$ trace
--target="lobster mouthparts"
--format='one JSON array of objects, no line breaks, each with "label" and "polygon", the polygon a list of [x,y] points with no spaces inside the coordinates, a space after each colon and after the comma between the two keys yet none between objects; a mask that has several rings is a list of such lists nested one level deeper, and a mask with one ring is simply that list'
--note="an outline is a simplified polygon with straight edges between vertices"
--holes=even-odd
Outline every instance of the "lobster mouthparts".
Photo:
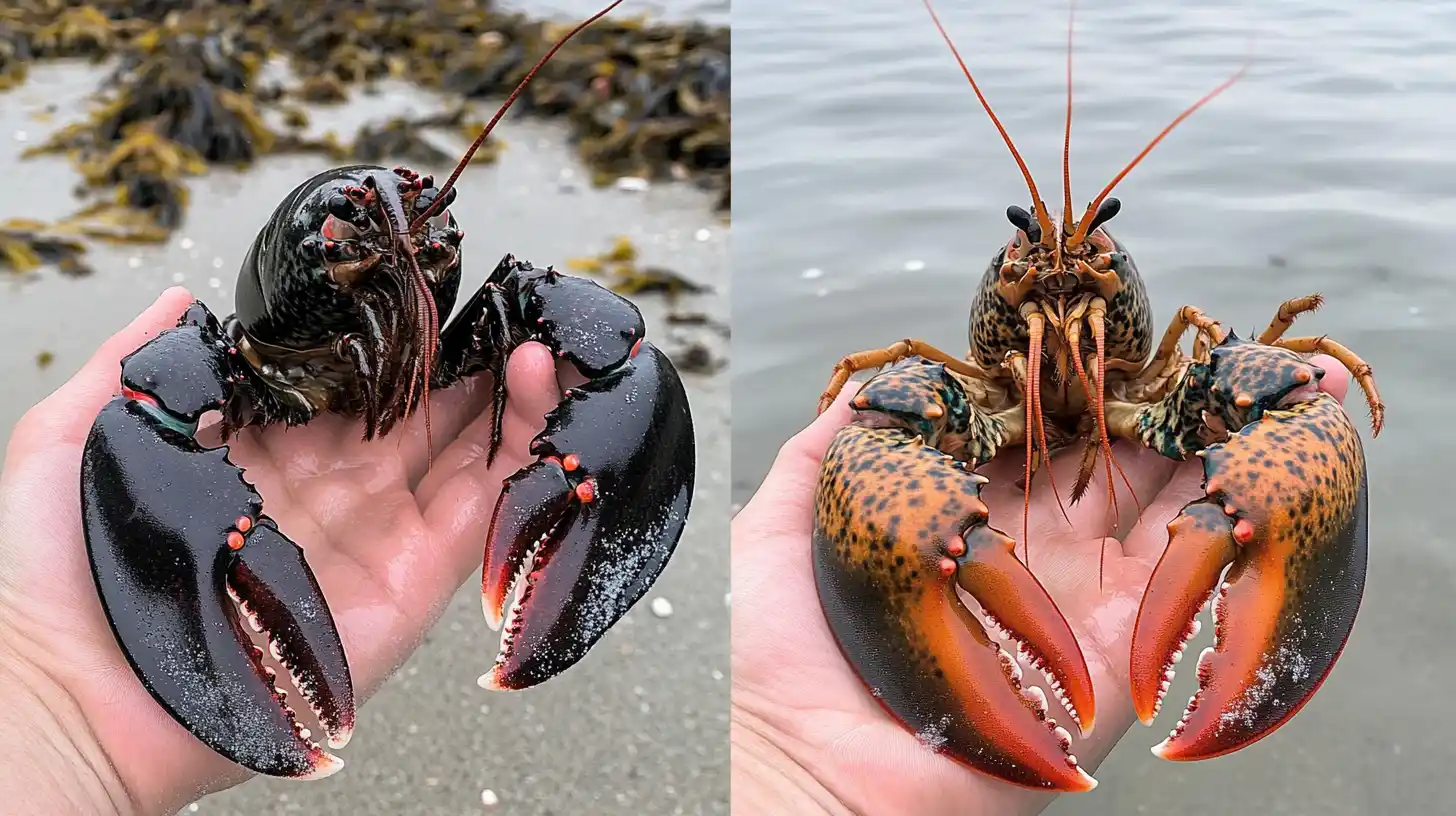
[{"label": "lobster mouthparts", "polygon": [[1278,408],[1296,389],[1323,374],[1288,351],[1234,340],[1214,351],[1214,403],[1223,404],[1217,389],[1232,382],[1248,385],[1235,390],[1252,409],[1252,417],[1228,416],[1230,428],[1250,420],[1226,442],[1203,450],[1206,498],[1190,503],[1170,525],[1170,543],[1153,574],[1138,615],[1132,641],[1131,678],[1135,709],[1146,725],[1157,715],[1188,641],[1200,630],[1196,616],[1212,592],[1215,645],[1197,659],[1198,688],[1179,723],[1153,753],[1169,760],[1199,760],[1224,755],[1264,738],[1293,716],[1310,700],[1332,669],[1351,632],[1363,592],[1367,554],[1367,478],[1359,436],[1338,402],[1324,393]]},{"label": "lobster mouthparts", "polygon": [[[928,747],[980,771],[1024,787],[1069,791],[1088,791],[1096,785],[1071,753],[1071,734],[1048,716],[1047,693],[1037,686],[1022,687],[1022,671],[1010,649],[1045,674],[1047,685],[1086,733],[1092,729],[1094,707],[1091,677],[1074,636],[1044,588],[1013,554],[1013,540],[986,525],[988,510],[978,496],[985,479],[926,443],[912,430],[852,424],[841,429],[828,450],[819,484],[814,537],[814,565],[821,604],[841,650],[872,694]],[[957,594],[957,585],[980,603],[998,639],[994,641]]]},{"label": "lobster mouthparts", "polygon": [[482,584],[484,614],[492,628],[504,628],[495,666],[479,680],[490,690],[515,690],[537,685],[575,664],[646,592],[665,567],[684,528],[694,485],[695,443],[685,390],[676,371],[659,350],[644,340],[629,362],[566,393],[563,401],[546,416],[546,428],[533,442],[532,453],[542,458],[507,479],[493,518],[485,555]]},{"label": "lobster mouthparts", "polygon": [[214,321],[198,304],[180,325],[123,362],[124,394],[101,409],[86,443],[82,468],[82,505],[90,563],[104,612],[125,657],[149,693],[180,724],[215,751],[250,770],[272,776],[313,779],[337,772],[344,763],[321,747],[285,702],[287,696],[243,624],[263,634],[266,644],[325,729],[328,746],[341,749],[349,740],[355,720],[355,700],[344,650],[324,598],[299,547],[282,535],[262,510],[262,499],[228,458],[228,448],[203,449],[192,436],[198,416],[225,392]]}]

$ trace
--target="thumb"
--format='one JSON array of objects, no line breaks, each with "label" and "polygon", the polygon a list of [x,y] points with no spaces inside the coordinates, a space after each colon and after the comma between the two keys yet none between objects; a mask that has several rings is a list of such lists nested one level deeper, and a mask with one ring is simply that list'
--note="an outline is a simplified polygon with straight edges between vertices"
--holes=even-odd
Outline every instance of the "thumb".
[{"label": "thumb", "polygon": [[29,411],[16,427],[11,454],[18,457],[23,455],[25,445],[83,444],[93,419],[107,400],[120,392],[120,361],[165,330],[173,328],[182,314],[193,301],[192,295],[183,287],[172,287],[163,292],[156,301],[125,327],[104,342],[74,376]]},{"label": "thumb", "polygon": [[[754,528],[753,535],[732,536],[735,549],[741,540],[745,544],[783,534],[808,535],[814,490],[825,453],[838,430],[849,422],[853,414],[848,402],[859,391],[860,383],[849,382],[831,405],[809,425],[787,441],[781,448],[758,490],[739,514],[742,523]],[[739,526],[739,520],[735,518],[734,527]]]}]

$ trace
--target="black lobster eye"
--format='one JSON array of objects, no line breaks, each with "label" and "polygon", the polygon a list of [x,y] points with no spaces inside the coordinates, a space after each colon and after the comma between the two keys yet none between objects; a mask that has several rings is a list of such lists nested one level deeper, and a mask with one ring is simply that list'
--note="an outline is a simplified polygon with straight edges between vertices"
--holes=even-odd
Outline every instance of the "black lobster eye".
[{"label": "black lobster eye", "polygon": [[1112,197],[1105,199],[1093,216],[1087,230],[1088,235],[1117,215],[1120,211],[1121,205],[1119,199]]},{"label": "black lobster eye", "polygon": [[1036,222],[1028,211],[1016,205],[1013,205],[1007,208],[1006,214],[1010,223],[1018,229],[1026,233],[1031,243],[1038,243],[1041,239],[1041,229],[1040,224]]}]

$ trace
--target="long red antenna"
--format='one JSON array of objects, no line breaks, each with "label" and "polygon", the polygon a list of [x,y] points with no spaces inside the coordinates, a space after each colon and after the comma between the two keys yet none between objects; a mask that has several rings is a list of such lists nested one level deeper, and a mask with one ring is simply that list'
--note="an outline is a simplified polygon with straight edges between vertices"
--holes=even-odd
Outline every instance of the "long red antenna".
[{"label": "long red antenna", "polygon": [[954,57],[965,75],[979,100],[1008,147],[1023,174],[1030,191],[1037,220],[1042,232],[1042,243],[1055,242],[1047,246],[1054,246],[1057,238],[1054,234],[1052,223],[1029,170],[1001,122],[992,109],[945,29],[929,0],[922,0],[939,32],[950,48]]},{"label": "long red antenna", "polygon": [[1085,239],[1092,217],[1105,199],[1120,181],[1167,135],[1194,112],[1232,85],[1246,73],[1251,61],[1250,57],[1229,77],[1182,112],[1150,142],[1143,149],[1098,195],[1089,205],[1079,223],[1077,230],[1067,242],[1067,246],[1077,246]]},{"label": "long red antenna", "polygon": [[[1069,163],[1071,123],[1072,119],[1073,75],[1072,67],[1073,53],[1073,28],[1075,12],[1075,0],[1069,0],[1069,18],[1067,34],[1066,75],[1066,112],[1065,119],[1063,169],[1064,195],[1064,218],[1070,217],[1072,210],[1072,201]],[[1059,246],[1062,236],[1058,235]]]},{"label": "long red antenna", "polygon": [[489,134],[516,100],[534,76],[570,39],[617,7],[624,0],[616,0],[604,9],[582,22],[563,37],[535,64],[505,101],[501,107],[470,146],[457,166],[437,194],[433,203],[415,218],[410,227],[411,234],[419,229],[438,207],[442,206],[447,194],[479,148],[483,145]]}]

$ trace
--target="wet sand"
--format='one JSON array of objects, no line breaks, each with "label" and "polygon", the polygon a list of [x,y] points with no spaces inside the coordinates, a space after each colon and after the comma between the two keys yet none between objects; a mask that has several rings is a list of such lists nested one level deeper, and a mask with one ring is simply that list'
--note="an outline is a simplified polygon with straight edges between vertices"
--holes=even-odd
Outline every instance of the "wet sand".
[{"label": "wet sand", "polygon": [[[228,814],[292,813],[337,814],[585,813],[616,814],[727,812],[728,575],[728,393],[725,371],[710,377],[685,375],[698,435],[699,467],[693,517],[675,556],[654,589],[578,666],[538,689],[508,695],[483,691],[475,680],[495,656],[498,639],[481,617],[477,576],[467,581],[425,643],[362,711],[342,774],[307,784],[257,780],[197,803],[185,812]],[[278,202],[294,185],[331,164],[319,156],[271,158],[247,173],[216,170],[189,183],[192,197],[186,224],[166,246],[92,246],[93,277],[63,280],[51,269],[24,280],[0,273],[0,446],[21,414],[73,374],[99,344],[173,284],[183,284],[221,315],[230,312],[236,270],[257,230]],[[560,127],[510,118],[496,132],[508,145],[498,165],[475,165],[462,176],[455,213],[467,235],[464,292],[474,289],[507,250],[541,265],[604,251],[617,234],[632,238],[647,264],[666,266],[717,290],[685,301],[686,308],[726,320],[728,313],[728,228],[711,213],[712,196],[681,186],[655,187],[643,193],[590,189]],[[0,162],[8,177],[0,217],[58,218],[78,208],[70,192],[78,177],[62,158],[18,159],[21,150],[72,119],[98,79],[93,69],[46,64],[0,105]],[[437,110],[429,97],[399,88],[329,115],[328,127],[347,135],[367,119]],[[674,349],[661,298],[649,294],[636,299],[661,347]],[[671,615],[659,618],[649,606],[658,597],[670,601]],[[62,108],[44,124],[33,115],[54,102]],[[41,350],[55,355],[45,370],[35,364]],[[464,146],[445,138],[440,144],[453,152]],[[482,804],[487,789],[498,804]],[[443,174],[450,168],[416,168]]]}]

